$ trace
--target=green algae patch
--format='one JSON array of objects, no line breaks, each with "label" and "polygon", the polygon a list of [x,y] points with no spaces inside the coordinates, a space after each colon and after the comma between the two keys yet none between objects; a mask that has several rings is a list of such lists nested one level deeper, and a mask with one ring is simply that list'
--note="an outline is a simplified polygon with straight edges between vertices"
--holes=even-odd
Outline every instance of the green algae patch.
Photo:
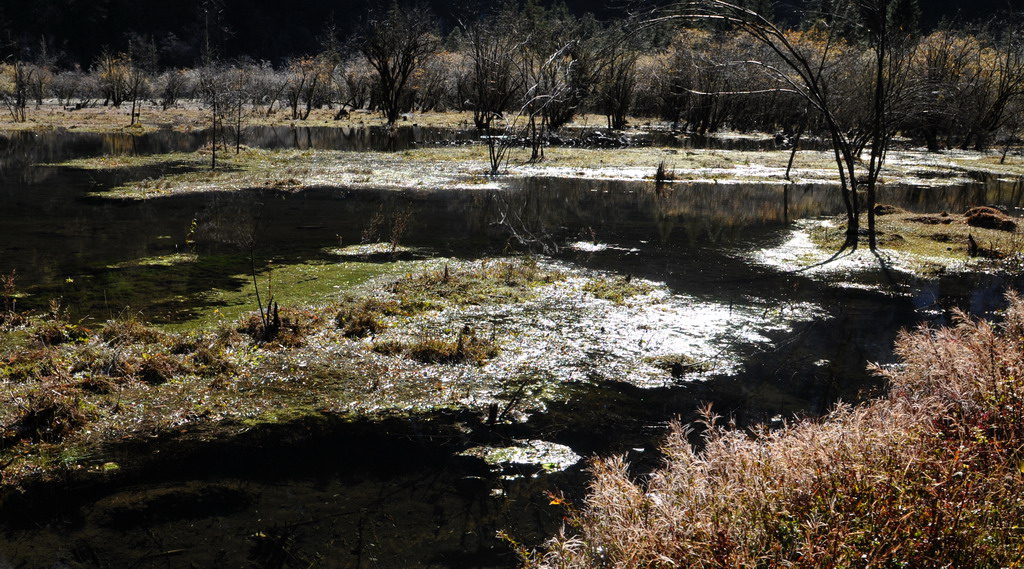
[{"label": "green algae patch", "polygon": [[190,253],[175,253],[173,254],[142,258],[108,265],[108,269],[123,269],[139,267],[171,267],[195,263],[199,260],[198,254]]},{"label": "green algae patch", "polygon": [[[45,298],[61,297],[63,304],[75,308],[75,318],[91,324],[134,311],[131,307],[149,306],[143,317],[172,331],[184,331],[196,328],[210,328],[223,322],[235,320],[257,307],[251,260],[243,255],[199,255],[192,253],[177,253],[122,262],[97,267],[69,277],[56,285],[33,288],[20,304],[30,309],[45,310]],[[300,259],[280,258],[258,261],[256,279],[264,305],[272,296],[281,306],[323,305],[336,301],[346,291],[379,276],[411,270],[414,265],[407,261],[394,261],[390,256],[365,260],[360,257],[340,257],[340,262],[333,259],[329,258]],[[112,314],[110,306],[129,307]]]},{"label": "green algae patch", "polygon": [[[265,303],[272,297],[280,306],[291,306],[324,305],[333,303],[347,291],[376,277],[400,272],[409,269],[408,262],[390,263],[309,261],[298,263],[267,263],[264,269],[257,273],[256,282],[261,294],[261,301]],[[237,285],[232,288],[218,288],[199,294],[202,304],[214,308],[191,319],[166,325],[169,330],[186,330],[192,328],[208,328],[224,322],[236,320],[246,313],[257,309],[257,301],[252,274],[238,273],[229,278]]]}]

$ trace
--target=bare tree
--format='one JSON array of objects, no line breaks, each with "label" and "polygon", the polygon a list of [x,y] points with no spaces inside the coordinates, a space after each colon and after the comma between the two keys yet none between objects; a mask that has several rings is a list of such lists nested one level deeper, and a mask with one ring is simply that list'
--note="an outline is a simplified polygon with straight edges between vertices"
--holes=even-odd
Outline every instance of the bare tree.
[{"label": "bare tree", "polygon": [[230,119],[234,136],[235,155],[240,153],[244,120],[246,116],[246,104],[250,100],[254,82],[254,67],[243,63],[237,63],[225,71],[226,76],[224,81],[225,93],[222,114]]},{"label": "bare tree", "polygon": [[[812,42],[798,43],[793,36],[757,12],[722,0],[702,0],[687,4],[684,15],[722,22],[743,31],[773,53],[776,60],[761,59],[744,62],[762,68],[779,83],[778,90],[796,94],[819,113],[830,138],[840,181],[840,189],[847,213],[847,235],[844,247],[856,248],[859,240],[859,215],[866,209],[868,217],[868,239],[871,250],[876,248],[874,206],[877,182],[892,137],[901,123],[910,93],[907,77],[909,42],[903,41],[908,33],[900,0],[849,0],[832,3],[832,12],[821,14],[824,27]],[[830,81],[834,76],[837,56],[856,52],[841,34],[849,30],[857,30],[861,33],[860,41],[872,55],[870,109],[860,122],[865,128],[851,130],[843,120],[836,97],[838,91]],[[858,136],[870,141],[870,157],[866,163],[861,163]],[[858,192],[862,187],[866,192],[866,204],[862,204]]]},{"label": "bare tree", "polygon": [[127,97],[129,89],[129,62],[125,59],[124,54],[115,54],[105,49],[100,55],[95,65],[94,70],[104,98],[104,106],[109,104],[119,108]]},{"label": "bare tree", "polygon": [[155,43],[150,41],[130,42],[128,52],[119,56],[126,71],[125,92],[126,98],[131,100],[130,125],[135,125],[138,120],[140,112],[140,99],[144,97],[149,87],[150,75],[155,72],[157,61],[157,54]]},{"label": "bare tree", "polygon": [[57,59],[52,53],[45,38],[39,41],[39,48],[31,65],[34,69],[32,75],[32,79],[29,86],[32,98],[35,100],[37,107],[42,105],[45,98],[54,78],[54,72],[56,67]]},{"label": "bare tree", "polygon": [[[330,87],[334,66],[329,57],[321,56],[295,58],[288,63],[288,79],[284,89],[284,95],[289,104],[292,114],[292,119],[307,120],[313,108],[326,99],[325,92]],[[304,103],[304,109],[300,110],[300,103]]]},{"label": "bare tree", "polygon": [[345,92],[344,105],[357,109],[367,108],[372,102],[374,90],[374,78],[375,72],[362,53],[350,57],[337,68],[335,81],[339,84],[339,92]]},{"label": "bare tree", "polygon": [[607,118],[609,128],[619,130],[626,128],[626,117],[630,110],[638,82],[637,64],[640,54],[636,44],[638,36],[633,32],[612,24],[602,37],[607,46],[604,51],[605,59],[602,72],[598,80],[597,93],[598,105]]},{"label": "bare tree", "polygon": [[209,107],[210,124],[211,158],[211,169],[215,170],[217,166],[218,137],[223,120],[222,114],[227,90],[226,79],[223,67],[220,63],[214,60],[210,61],[198,69],[196,82],[198,93]]},{"label": "bare tree", "polygon": [[961,140],[968,144],[965,136],[970,127],[965,127],[978,112],[974,94],[986,84],[980,60],[983,47],[974,35],[941,28],[920,40],[912,67],[918,70],[918,81],[921,86],[922,96],[919,110],[912,119],[909,130],[914,135],[923,139],[929,151],[936,152]]},{"label": "bare tree", "polygon": [[256,108],[262,105],[266,105],[266,110],[262,113],[268,117],[273,115],[275,111],[275,105],[280,101],[288,83],[286,75],[276,70],[268,62],[262,62],[251,70],[249,94],[250,94],[252,107]]},{"label": "bare tree", "polygon": [[15,122],[25,122],[27,118],[26,108],[29,97],[29,87],[34,71],[33,67],[17,59],[13,59],[11,63],[0,66],[0,96]]},{"label": "bare tree", "polygon": [[[993,32],[995,38],[990,49],[983,52],[980,64],[982,69],[982,79],[988,87],[975,108],[980,110],[980,116],[973,128],[968,139],[974,138],[976,150],[984,150],[989,146],[991,137],[1006,124],[1008,117],[1007,111],[1015,101],[1024,97],[1024,27],[1015,24]],[[964,146],[970,142],[965,139]]]},{"label": "bare tree", "polygon": [[158,97],[162,110],[166,110],[177,103],[179,99],[189,92],[191,87],[190,83],[189,74],[183,70],[177,69],[173,69],[163,73],[156,78],[154,88],[154,95]]},{"label": "bare tree", "polygon": [[523,47],[526,35],[520,25],[521,21],[518,11],[509,5],[495,14],[466,23],[460,23],[472,68],[468,79],[468,103],[473,111],[474,123],[478,129],[490,137],[493,120],[503,117],[522,87],[523,75],[518,72],[517,55]]},{"label": "bare tree", "polygon": [[389,125],[395,125],[403,110],[409,106],[409,81],[415,70],[435,52],[439,43],[434,16],[423,6],[403,8],[394,3],[383,14],[372,14],[364,27],[359,43],[360,50],[377,74],[381,108]]},{"label": "bare tree", "polygon": [[84,74],[79,70],[73,70],[60,72],[55,75],[51,85],[52,92],[57,99],[59,104],[66,107],[70,106],[73,98],[85,96],[83,86]]}]

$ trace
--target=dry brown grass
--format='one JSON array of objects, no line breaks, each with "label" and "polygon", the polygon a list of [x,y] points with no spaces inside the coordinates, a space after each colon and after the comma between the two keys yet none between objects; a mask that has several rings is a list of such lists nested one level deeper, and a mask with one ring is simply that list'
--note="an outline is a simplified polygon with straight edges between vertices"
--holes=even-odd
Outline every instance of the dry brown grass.
[{"label": "dry brown grass", "polygon": [[666,464],[641,483],[631,478],[622,459],[616,458],[595,462],[590,496],[583,508],[573,513],[574,535],[558,537],[529,562],[538,567],[914,567],[1021,567],[1024,562],[1024,421],[1024,302],[1014,296],[1002,328],[961,317],[954,327],[903,333],[896,348],[904,364],[885,374],[892,384],[888,397],[858,406],[841,405],[824,420],[799,422],[773,432],[761,429],[749,433],[721,427],[707,409],[703,451],[695,451],[688,440],[689,430],[678,426],[665,442]]}]

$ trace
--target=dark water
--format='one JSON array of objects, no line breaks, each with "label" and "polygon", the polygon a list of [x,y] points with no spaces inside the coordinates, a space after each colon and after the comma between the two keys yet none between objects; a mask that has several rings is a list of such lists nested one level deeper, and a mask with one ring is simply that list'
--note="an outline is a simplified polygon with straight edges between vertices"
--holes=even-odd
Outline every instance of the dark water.
[{"label": "dark water", "polygon": [[[749,251],[781,243],[795,220],[840,213],[843,206],[834,188],[696,184],[659,192],[649,183],[540,179],[511,183],[507,189],[400,192],[314,188],[291,194],[258,191],[165,197],[139,202],[90,198],[85,194],[116,182],[109,174],[33,165],[95,154],[192,150],[203,143],[203,135],[164,133],[141,137],[55,133],[0,136],[0,274],[16,270],[20,286],[32,294],[24,304],[39,307],[58,294],[78,318],[101,318],[127,304],[157,321],[171,321],[203,306],[180,307],[180,297],[201,298],[203,292],[239,286],[233,279],[244,259],[239,240],[261,218],[259,256],[279,264],[325,259],[324,247],[360,242],[370,217],[412,213],[402,242],[428,255],[470,259],[530,250],[570,264],[663,281],[673,293],[716,302],[743,304],[753,299],[779,306],[814,303],[830,317],[775,334],[768,348],[750,349],[739,372],[683,386],[642,389],[624,384],[592,387],[500,437],[541,438],[568,445],[584,457],[626,451],[640,463],[657,459],[650,450],[668,419],[690,416],[701,401],[714,401],[718,412],[748,423],[780,414],[823,412],[838,399],[855,400],[880,388],[864,369],[867,361],[892,362],[891,346],[898,329],[926,321],[943,322],[952,306],[987,315],[1000,306],[1006,283],[998,276],[978,275],[925,279],[879,274],[854,288],[750,263]],[[0,537],[0,566],[105,567],[510,567],[516,563],[509,545],[493,537],[500,528],[532,546],[557,529],[562,511],[550,505],[545,491],[559,489],[579,495],[584,477],[578,468],[559,475],[505,480],[454,453],[464,442],[431,434],[458,420],[434,417],[421,422],[315,438],[299,447],[252,445],[232,455],[195,457],[121,484],[78,493],[62,491],[21,520],[10,520]],[[958,212],[979,204],[1021,207],[1023,184],[991,180],[956,187],[887,189],[881,200],[910,210]],[[396,140],[367,131],[264,129],[248,133],[246,143],[270,147],[385,149]],[[187,240],[201,259],[187,276],[172,267],[140,272],[111,266],[186,249]],[[460,134],[406,129],[400,145],[453,140]],[[579,240],[609,245],[591,253],[569,247]]]}]

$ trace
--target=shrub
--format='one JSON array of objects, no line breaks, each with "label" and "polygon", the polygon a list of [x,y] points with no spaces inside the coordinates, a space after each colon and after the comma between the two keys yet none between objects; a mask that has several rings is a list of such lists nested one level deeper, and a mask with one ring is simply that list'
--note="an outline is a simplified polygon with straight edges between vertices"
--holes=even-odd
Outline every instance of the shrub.
[{"label": "shrub", "polygon": [[1002,329],[960,315],[956,326],[939,330],[922,329],[900,335],[896,349],[904,364],[882,373],[892,382],[887,397],[858,406],[841,405],[822,421],[802,421],[771,432],[760,427],[751,433],[720,427],[710,409],[705,410],[701,451],[690,445],[691,430],[677,426],[664,444],[666,462],[645,481],[634,481],[621,457],[598,461],[592,466],[594,478],[584,508],[571,512],[575,534],[557,537],[531,563],[544,567],[967,567],[1014,567],[1024,558],[1024,496],[1019,492],[1024,451],[1024,303],[1013,297]]}]

